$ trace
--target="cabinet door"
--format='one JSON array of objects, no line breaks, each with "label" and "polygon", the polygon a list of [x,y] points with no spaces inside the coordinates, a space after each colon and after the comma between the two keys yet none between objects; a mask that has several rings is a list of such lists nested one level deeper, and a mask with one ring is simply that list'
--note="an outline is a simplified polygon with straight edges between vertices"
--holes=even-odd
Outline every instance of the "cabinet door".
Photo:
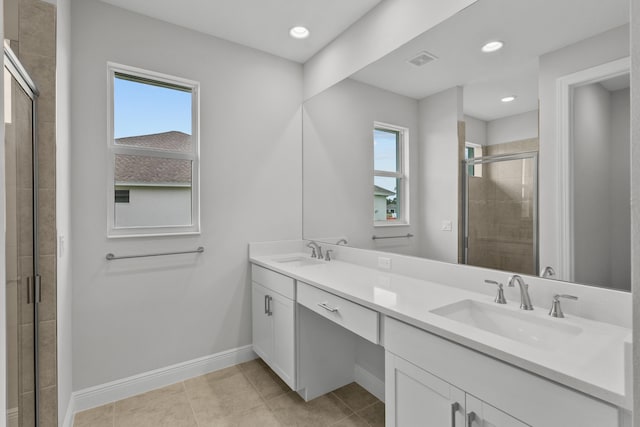
[{"label": "cabinet door", "polygon": [[527,427],[528,425],[484,402],[468,394],[466,396],[467,423],[466,427]]},{"label": "cabinet door", "polygon": [[272,291],[269,295],[271,299],[270,304],[271,316],[273,324],[273,348],[271,364],[272,369],[295,391],[295,331],[294,327],[295,323],[295,309],[293,301]]},{"label": "cabinet door", "polygon": [[464,427],[465,419],[465,395],[463,391],[436,377],[399,357],[386,351],[386,394],[386,427]]},{"label": "cabinet door", "polygon": [[252,320],[253,342],[253,349],[265,362],[269,363],[272,357],[273,349],[273,324],[272,319],[268,314],[268,290],[262,286],[254,282],[252,285]]}]

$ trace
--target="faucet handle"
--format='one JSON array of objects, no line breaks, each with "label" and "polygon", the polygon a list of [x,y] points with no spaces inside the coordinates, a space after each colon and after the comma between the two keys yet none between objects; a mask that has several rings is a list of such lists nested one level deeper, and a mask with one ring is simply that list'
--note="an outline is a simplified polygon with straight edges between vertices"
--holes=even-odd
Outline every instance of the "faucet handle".
[{"label": "faucet handle", "polygon": [[545,278],[551,278],[555,276],[556,274],[555,270],[550,266],[546,266],[545,268],[541,270],[540,275],[540,277]]},{"label": "faucet handle", "polygon": [[318,245],[314,243],[316,242],[311,242],[307,244],[307,247],[312,249],[312,252],[310,256],[312,258],[317,258],[316,249],[314,245]]},{"label": "faucet handle", "polygon": [[564,294],[558,294],[554,295],[551,308],[549,312],[549,316],[560,318],[565,318],[561,308],[560,302],[560,298],[564,298],[574,300],[580,299],[576,296]]},{"label": "faucet handle", "polygon": [[327,261],[331,261],[331,258],[330,253],[334,252],[333,251],[332,249],[327,249],[325,252],[324,260]]},{"label": "faucet handle", "polygon": [[556,301],[560,298],[564,298],[573,300],[577,300],[579,299],[577,296],[565,294],[558,294],[554,295],[554,300],[556,300]]},{"label": "faucet handle", "polygon": [[484,282],[488,284],[492,284],[497,286],[498,287],[498,291],[496,296],[494,300],[495,303],[502,304],[506,304],[507,302],[505,298],[503,288],[503,284],[493,280],[485,280]]}]

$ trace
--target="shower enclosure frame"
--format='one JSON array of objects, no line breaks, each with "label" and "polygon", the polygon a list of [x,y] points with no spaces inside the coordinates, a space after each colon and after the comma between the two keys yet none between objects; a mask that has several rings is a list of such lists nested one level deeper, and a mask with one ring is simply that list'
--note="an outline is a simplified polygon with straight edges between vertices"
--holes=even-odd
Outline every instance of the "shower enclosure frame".
[{"label": "shower enclosure frame", "polygon": [[463,212],[464,234],[463,245],[464,243],[463,259],[463,263],[468,265],[469,255],[469,187],[468,182],[469,178],[468,167],[478,165],[487,164],[504,161],[532,159],[534,165],[532,173],[533,204],[532,208],[533,222],[533,234],[532,238],[533,242],[533,263],[534,275],[537,275],[539,271],[539,229],[538,200],[539,196],[538,191],[538,151],[528,151],[523,152],[510,154],[502,154],[464,159],[462,162],[464,168],[462,174],[463,178]]},{"label": "shower enclosure frame", "polygon": [[38,233],[38,149],[37,126],[37,102],[39,91],[35,83],[6,41],[4,47],[4,67],[16,81],[31,101],[31,113],[32,173],[32,219],[33,276],[27,278],[28,294],[32,296],[32,301],[34,305],[33,324],[34,324],[33,337],[34,393],[34,423],[35,427],[39,426],[40,389],[39,384],[39,320],[38,307],[41,300],[41,280],[38,250],[39,246]]}]

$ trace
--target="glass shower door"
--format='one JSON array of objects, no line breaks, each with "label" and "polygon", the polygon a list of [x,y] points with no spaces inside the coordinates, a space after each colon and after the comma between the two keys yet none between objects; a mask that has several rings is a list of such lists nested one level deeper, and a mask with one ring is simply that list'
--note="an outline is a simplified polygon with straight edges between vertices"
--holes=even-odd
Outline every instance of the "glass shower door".
[{"label": "glass shower door", "polygon": [[23,88],[24,81],[15,67],[7,64],[7,58],[5,53],[4,86],[5,138],[5,173],[6,239],[5,243],[6,259],[7,371],[7,426],[12,427],[37,427],[37,361],[37,317],[35,287],[37,263],[34,250],[37,237],[34,214],[37,196],[34,192],[34,165],[36,161],[34,154],[34,95],[27,86]]},{"label": "glass shower door", "polygon": [[479,157],[466,160],[464,202],[465,224],[465,263],[472,265],[517,273],[536,275],[538,270],[537,205],[537,152]]}]

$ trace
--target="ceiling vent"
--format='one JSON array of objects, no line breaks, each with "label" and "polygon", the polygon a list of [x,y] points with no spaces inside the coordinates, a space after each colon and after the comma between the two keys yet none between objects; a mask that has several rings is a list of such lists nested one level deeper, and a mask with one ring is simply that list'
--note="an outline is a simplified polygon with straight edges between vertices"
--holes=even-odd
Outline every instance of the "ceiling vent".
[{"label": "ceiling vent", "polygon": [[436,56],[426,51],[422,51],[407,61],[410,63],[416,66],[423,66],[438,59]]}]

